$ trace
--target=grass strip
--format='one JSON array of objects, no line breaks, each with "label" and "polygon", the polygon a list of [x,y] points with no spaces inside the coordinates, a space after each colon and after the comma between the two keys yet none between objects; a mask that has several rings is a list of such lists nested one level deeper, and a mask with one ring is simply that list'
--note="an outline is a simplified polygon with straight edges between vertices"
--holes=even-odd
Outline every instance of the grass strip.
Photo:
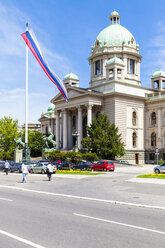
[{"label": "grass strip", "polygon": [[56,174],[64,174],[79,175],[93,175],[91,176],[96,175],[102,174],[104,173],[99,173],[84,171],[76,171],[62,170],[58,170],[57,169]]},{"label": "grass strip", "polygon": [[145,175],[140,175],[136,177],[138,178],[152,178],[161,179],[165,179],[165,174],[143,174]]}]

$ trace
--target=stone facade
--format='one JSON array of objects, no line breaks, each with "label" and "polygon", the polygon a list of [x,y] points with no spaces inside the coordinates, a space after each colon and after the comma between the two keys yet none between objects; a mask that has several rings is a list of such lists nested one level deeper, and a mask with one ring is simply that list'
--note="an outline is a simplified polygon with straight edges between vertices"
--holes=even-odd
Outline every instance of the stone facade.
[{"label": "stone facade", "polygon": [[56,135],[57,149],[67,150],[74,149],[76,136],[78,143],[78,148],[81,149],[81,144],[82,138],[86,136],[86,125],[90,125],[92,120],[96,119],[99,113],[103,112],[107,114],[111,123],[114,123],[118,128],[125,146],[126,153],[123,158],[131,163],[135,164],[150,163],[155,161],[155,149],[159,147],[160,153],[159,157],[165,158],[165,89],[164,85],[165,79],[165,73],[161,71],[155,72],[152,77],[152,88],[142,87],[140,79],[140,68],[141,56],[139,53],[139,46],[136,42],[132,34],[126,29],[120,25],[120,17],[117,12],[113,12],[110,16],[111,25],[101,31],[91,49],[91,56],[89,57],[90,71],[90,77],[89,88],[85,89],[79,87],[79,80],[76,74],[70,73],[64,77],[64,83],[67,89],[69,102],[67,104],[60,93],[54,97],[50,102],[56,107],[51,113],[41,116],[40,121],[42,125],[42,132],[45,132],[45,125]]}]

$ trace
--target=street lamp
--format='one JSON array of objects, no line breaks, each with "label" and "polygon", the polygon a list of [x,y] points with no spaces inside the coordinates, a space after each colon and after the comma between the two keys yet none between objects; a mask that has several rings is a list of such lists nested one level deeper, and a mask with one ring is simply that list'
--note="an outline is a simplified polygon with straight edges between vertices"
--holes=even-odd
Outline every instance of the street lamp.
[{"label": "street lamp", "polygon": [[77,131],[76,131],[72,133],[72,136],[75,137],[75,146],[73,147],[73,151],[76,152],[78,152],[78,137],[79,135]]}]

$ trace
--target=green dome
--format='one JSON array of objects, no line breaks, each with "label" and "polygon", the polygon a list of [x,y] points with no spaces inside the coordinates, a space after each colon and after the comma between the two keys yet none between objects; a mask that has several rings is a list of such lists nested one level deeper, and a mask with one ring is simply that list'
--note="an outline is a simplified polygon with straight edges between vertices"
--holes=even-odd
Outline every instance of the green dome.
[{"label": "green dome", "polygon": [[49,112],[53,112],[55,109],[55,105],[52,103],[50,103],[50,104],[47,111]]},{"label": "green dome", "polygon": [[79,79],[77,75],[72,73],[71,71],[70,73],[65,76],[63,80],[69,79],[78,80],[79,80]]},{"label": "green dome", "polygon": [[123,66],[123,61],[119,58],[116,56],[116,53],[113,58],[109,59],[106,64],[109,65],[113,64],[114,63],[122,64]]},{"label": "green dome", "polygon": [[159,69],[159,70],[153,73],[152,76],[153,78],[163,76],[161,77],[165,77],[165,72]]},{"label": "green dome", "polygon": [[112,24],[100,32],[96,40],[98,40],[101,47],[108,46],[122,46],[123,44],[128,45],[132,42],[131,41],[135,42],[135,40],[132,34],[125,28],[119,24],[115,23],[116,24]]}]

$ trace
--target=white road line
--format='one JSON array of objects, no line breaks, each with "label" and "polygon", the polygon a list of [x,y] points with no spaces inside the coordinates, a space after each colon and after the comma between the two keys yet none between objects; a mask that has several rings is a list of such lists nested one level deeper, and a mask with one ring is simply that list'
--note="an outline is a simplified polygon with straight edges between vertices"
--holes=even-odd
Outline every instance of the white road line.
[{"label": "white road line", "polygon": [[23,188],[16,187],[14,186],[10,186],[0,185],[0,188],[4,188],[16,190],[27,192],[42,194],[46,194],[47,195],[63,197],[70,198],[86,200],[90,201],[94,201],[106,203],[113,204],[125,205],[135,207],[140,207],[154,209],[165,210],[165,207],[160,206],[156,206],[141,204],[126,202],[119,201],[109,200],[94,198],[86,197],[71,195],[57,193],[49,192],[34,190]]},{"label": "white road line", "polygon": [[8,201],[12,202],[13,200],[5,198],[0,198],[0,200]]},{"label": "white road line", "polygon": [[132,228],[142,230],[156,233],[165,235],[165,232],[152,229],[142,227],[128,224],[114,221],[104,219],[100,218],[92,217],[93,216],[84,215],[76,213],[74,213],[74,215],[85,218],[96,220],[109,223],[123,226]]},{"label": "white road line", "polygon": [[40,245],[37,244],[25,239],[19,237],[5,231],[1,230],[0,229],[0,234],[2,234],[14,239],[26,244],[27,244],[33,247],[38,248],[47,248]]}]

